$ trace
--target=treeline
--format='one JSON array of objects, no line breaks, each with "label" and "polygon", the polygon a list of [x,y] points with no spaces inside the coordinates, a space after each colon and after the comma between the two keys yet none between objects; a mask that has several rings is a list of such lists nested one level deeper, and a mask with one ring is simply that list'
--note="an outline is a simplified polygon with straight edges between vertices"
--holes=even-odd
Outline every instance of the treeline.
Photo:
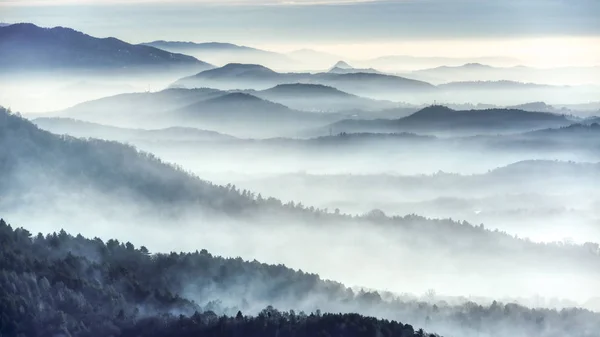
[{"label": "treeline", "polygon": [[297,273],[284,267],[215,258],[206,252],[187,254],[150,255],[145,247],[136,248],[131,244],[110,240],[105,243],[99,239],[89,240],[80,236],[74,237],[62,231],[58,234],[33,236],[25,229],[14,229],[0,219],[0,336],[230,336],[397,336],[402,337],[425,336],[423,331],[395,321],[380,320],[355,314],[322,314],[318,309],[312,314],[279,311],[269,306],[255,316],[244,316],[241,311],[231,317],[214,313],[235,310],[219,307],[218,302],[208,303],[204,308],[172,291],[183,286],[182,282],[195,282],[199,292],[203,286],[208,290],[213,285],[224,288],[232,287],[236,279],[247,278],[239,285],[260,284],[265,283],[262,296],[278,297],[293,291],[292,297],[299,298],[317,288],[328,289],[334,295],[334,289],[343,289],[340,284],[323,282],[315,275]]},{"label": "treeline", "polygon": [[[337,282],[323,280],[317,275],[293,270],[281,265],[270,265],[233,258],[216,257],[204,250],[191,253],[152,254],[143,246],[136,248],[132,243],[72,236],[63,231],[46,235],[34,235],[22,228],[15,229],[0,220],[0,336],[165,336],[169,335],[250,336],[422,336],[421,328],[448,336],[529,336],[552,337],[557,336],[592,337],[600,328],[600,314],[578,309],[559,310],[531,309],[514,304],[493,303],[487,306],[469,302],[458,306],[439,301],[428,303],[370,291],[354,291]],[[386,319],[411,322],[415,327],[389,321],[382,321],[355,315],[324,315],[320,311],[327,312],[357,313]],[[299,310],[286,312],[275,311],[270,305],[277,308]]]}]

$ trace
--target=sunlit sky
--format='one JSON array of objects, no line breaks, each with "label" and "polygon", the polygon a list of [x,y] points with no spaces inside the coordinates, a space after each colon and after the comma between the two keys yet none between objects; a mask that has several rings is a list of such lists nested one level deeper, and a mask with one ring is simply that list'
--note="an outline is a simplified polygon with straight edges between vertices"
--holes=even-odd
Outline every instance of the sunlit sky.
[{"label": "sunlit sky", "polygon": [[67,26],[98,37],[114,36],[133,43],[156,40],[215,41],[237,43],[281,52],[304,48],[309,48],[355,58],[368,58],[386,55],[445,56],[457,57],[508,56],[520,59],[525,64],[542,66],[585,65],[600,65],[600,0],[431,0],[363,1],[307,0],[284,1],[270,0],[252,1],[248,0],[152,1],[130,0],[0,0],[0,22],[30,22],[46,27]]}]

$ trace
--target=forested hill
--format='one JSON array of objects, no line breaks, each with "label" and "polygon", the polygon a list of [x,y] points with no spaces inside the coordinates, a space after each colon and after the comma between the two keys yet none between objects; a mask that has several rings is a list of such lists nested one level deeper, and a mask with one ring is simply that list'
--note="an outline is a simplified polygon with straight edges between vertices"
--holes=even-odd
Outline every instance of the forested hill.
[{"label": "forested hill", "polygon": [[132,147],[120,143],[95,139],[84,140],[66,136],[59,136],[40,129],[30,122],[5,110],[0,107],[0,188],[14,196],[36,191],[41,192],[40,186],[46,187],[42,193],[61,193],[72,188],[88,187],[115,195],[127,195],[143,201],[168,205],[179,204],[199,204],[211,208],[226,209],[231,212],[251,207],[253,201],[241,194],[224,187],[217,186],[192,176],[184,171],[166,163],[148,153],[141,152]]},{"label": "forested hill", "polygon": [[[435,304],[391,298],[385,299],[376,292],[354,292],[339,283],[321,280],[317,275],[291,270],[282,265],[270,265],[230,258],[215,257],[204,250],[191,253],[152,254],[144,247],[113,240],[87,239],[79,235],[75,237],[63,231],[46,235],[35,235],[22,228],[15,229],[0,219],[0,336],[206,336],[273,336],[285,337],[334,336],[429,336],[415,326],[353,314],[324,314],[320,312],[353,312],[404,321],[419,320],[418,326],[438,327],[449,332],[447,336],[465,337],[484,336],[531,336],[550,337],[568,335],[574,337],[593,337],[600,328],[600,314],[578,309],[561,310],[529,309],[513,304],[493,303],[486,307],[469,302],[455,306],[439,301]],[[272,306],[293,311],[281,313]],[[302,310],[313,312],[307,316]]]},{"label": "forested hill", "polygon": [[291,305],[296,305],[310,292],[340,296],[335,292],[345,290],[340,284],[322,281],[315,275],[294,272],[284,267],[244,262],[240,259],[228,259],[216,258],[204,251],[191,254],[150,255],[145,247],[136,248],[130,243],[123,244],[113,239],[105,243],[99,239],[89,240],[80,236],[74,237],[62,232],[44,237],[40,234],[34,237],[25,229],[13,229],[0,219],[0,336],[246,336],[373,336],[395,336],[402,337],[425,336],[422,330],[417,331],[411,326],[392,321],[379,320],[354,314],[309,314],[279,311],[269,306],[254,316],[244,316],[240,310],[234,317],[220,316],[227,310],[214,301],[203,307],[175,292],[188,284],[198,291],[198,299],[215,292],[217,286],[222,294],[237,287],[261,286],[263,291],[254,291],[254,295],[275,300],[288,297]]},{"label": "forested hill", "polygon": [[[2,110],[0,116],[0,212],[40,212],[40,216],[46,217],[65,205],[76,204],[79,211],[98,209],[96,197],[103,194],[106,204],[125,213],[128,205],[142,208],[140,216],[164,216],[171,221],[175,221],[173,217],[185,211],[197,215],[213,215],[239,218],[245,227],[265,224],[279,228],[297,225],[315,237],[326,229],[335,230],[343,227],[345,231],[369,229],[367,234],[375,236],[382,231],[396,239],[398,245],[416,250],[447,251],[453,254],[442,254],[453,265],[468,268],[488,267],[518,258],[513,270],[524,268],[541,268],[569,270],[574,272],[597,273],[600,265],[600,256],[585,247],[576,245],[538,244],[463,222],[448,219],[434,220],[415,215],[389,217],[377,210],[363,215],[347,215],[307,206],[291,201],[286,203],[274,198],[266,198],[246,190],[241,191],[234,186],[219,186],[200,179],[151,155],[119,143],[92,139],[86,140],[55,135],[39,129],[27,120]],[[475,251],[480,259],[471,259]]]}]

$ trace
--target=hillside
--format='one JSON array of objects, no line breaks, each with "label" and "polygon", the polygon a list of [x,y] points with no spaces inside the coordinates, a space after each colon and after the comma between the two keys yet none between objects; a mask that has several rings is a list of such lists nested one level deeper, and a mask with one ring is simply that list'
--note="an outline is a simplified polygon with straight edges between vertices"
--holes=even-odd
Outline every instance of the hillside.
[{"label": "hillside", "polygon": [[0,28],[0,63],[4,64],[3,71],[25,70],[29,71],[52,70],[87,70],[92,71],[125,69],[127,70],[182,67],[197,71],[213,68],[210,64],[198,60],[189,56],[164,51],[153,47],[130,44],[115,38],[96,38],[69,28],[58,27],[52,28],[43,28],[30,24],[16,24]]},{"label": "hillside", "polygon": [[307,83],[331,86],[343,91],[358,95],[364,94],[375,95],[400,91],[403,93],[430,93],[435,91],[436,87],[428,83],[409,79],[397,76],[371,73],[348,73],[344,74],[326,73],[311,74],[307,73],[279,73],[260,65],[240,64],[229,64],[223,67],[202,72],[176,81],[173,85],[191,88],[198,87],[214,87],[222,89],[252,89],[263,90],[280,84],[299,83]]},{"label": "hillside", "polygon": [[[392,294],[364,291],[354,291],[337,282],[323,280],[317,275],[289,269],[282,265],[272,265],[215,256],[204,250],[188,253],[153,254],[145,247],[113,239],[87,239],[80,235],[73,236],[63,231],[37,236],[23,228],[13,228],[0,219],[0,240],[3,254],[0,287],[5,290],[0,298],[2,313],[0,333],[11,335],[43,336],[68,333],[73,336],[133,336],[183,336],[200,334],[211,336],[216,328],[221,336],[311,336],[322,334],[349,336],[365,336],[365,330],[380,336],[416,337],[437,336],[424,333],[419,327],[388,320],[380,320],[355,314],[332,314],[323,312],[358,312],[405,320],[415,318],[429,326],[438,327],[452,337],[458,331],[465,337],[484,333],[492,337],[504,333],[549,337],[558,331],[569,331],[570,336],[585,337],[587,332],[600,328],[600,315],[581,309],[554,310],[540,309],[533,310],[514,304],[505,304],[494,301],[491,305],[480,306],[470,302],[452,306],[440,299],[435,305],[413,299],[403,299]],[[275,308],[291,305],[293,310],[281,312]]]},{"label": "hillside", "polygon": [[31,121],[42,129],[57,134],[64,134],[81,138],[94,138],[124,142],[136,142],[140,141],[151,142],[168,142],[170,141],[179,142],[223,141],[236,139],[234,137],[222,134],[216,132],[186,127],[173,127],[162,129],[151,130],[141,129],[128,129],[77,120],[68,118],[48,117],[40,117]]},{"label": "hillside", "polygon": [[200,88],[202,89],[168,89],[156,92],[130,93],[111,96],[78,104],[65,110],[52,113],[54,115],[107,124],[115,124],[134,125],[152,115],[177,109],[205,99],[214,98],[226,93],[215,89]]},{"label": "hillside", "polygon": [[260,138],[292,135],[309,128],[325,125],[345,118],[340,114],[319,114],[295,110],[281,104],[272,102],[249,94],[235,91],[230,92],[213,89],[201,88],[203,89],[167,89],[162,91],[116,95],[79,104],[63,111],[51,113],[52,116],[65,117],[91,122],[128,128],[161,129],[177,126],[216,131],[238,137],[256,137]]},{"label": "hillside", "polygon": [[169,114],[169,118],[207,129],[215,130],[244,137],[256,137],[261,138],[294,134],[312,127],[324,125],[340,118],[333,114],[320,114],[300,111],[291,109],[283,105],[262,99],[246,93],[232,92],[221,96],[198,102],[176,110]]},{"label": "hillside", "polygon": [[553,86],[540,84],[519,82],[515,81],[502,80],[500,81],[474,81],[452,82],[438,85],[438,87],[447,90],[515,90],[538,89],[551,89],[555,87]]},{"label": "hillside", "polygon": [[564,116],[538,112],[534,112],[512,109],[465,110],[461,111],[453,110],[444,106],[430,106],[404,118],[393,120],[346,120],[335,123],[330,126],[336,133],[343,132],[416,132],[430,134],[459,135],[500,133],[529,131],[539,129],[560,127],[570,125],[571,121]]},{"label": "hillside", "polygon": [[[353,314],[321,314],[320,309],[310,314],[277,311],[270,304],[263,310],[257,306],[263,303],[283,304],[292,301],[299,303],[310,297],[328,296],[336,298],[339,306],[346,299],[360,303],[371,294],[356,294],[338,283],[322,280],[316,275],[293,271],[284,267],[213,256],[205,250],[194,253],[150,254],[147,248],[111,239],[104,243],[101,239],[90,240],[79,235],[75,237],[63,232],[32,237],[30,232],[22,228],[14,229],[0,219],[0,240],[2,248],[0,287],[3,291],[0,300],[0,334],[8,336],[24,335],[29,337],[56,335],[83,336],[164,336],[200,334],[212,337],[216,328],[221,336],[238,336],[241,332],[246,336],[312,336],[316,333],[341,333],[345,336],[358,336],[361,329],[373,329],[386,332],[381,336],[416,337],[425,335],[411,326],[393,321],[385,321]],[[241,298],[235,303],[221,302],[215,292],[223,294],[234,290]],[[250,284],[261,285],[263,292],[252,292]],[[295,333],[296,328],[306,330],[304,334]],[[195,294],[186,296],[193,287]]]},{"label": "hillside", "polygon": [[[284,202],[232,186],[217,186],[163,162],[154,156],[115,142],[79,139],[54,135],[39,129],[28,121],[2,111],[0,118],[0,189],[3,193],[0,203],[0,213],[38,224],[40,219],[54,219],[55,214],[61,213],[61,226],[88,233],[112,233],[117,227],[123,238],[129,240],[140,235],[140,225],[144,228],[143,236],[166,249],[173,247],[196,247],[200,244],[222,249],[221,238],[228,237],[228,253],[236,256],[249,254],[278,263],[293,261],[302,267],[308,263],[297,251],[307,251],[297,241],[299,237],[312,241],[311,252],[320,256],[319,261],[309,260],[312,270],[331,273],[331,263],[348,258],[346,248],[353,241],[352,255],[368,270],[379,270],[389,277],[405,277],[407,272],[417,278],[436,270],[436,280],[444,280],[438,286],[442,292],[446,283],[452,285],[466,273],[474,273],[473,282],[492,282],[496,288],[518,291],[523,283],[520,273],[533,271],[545,276],[558,268],[578,277],[570,280],[581,286],[563,290],[563,296],[581,296],[579,289],[587,289],[589,280],[595,280],[600,258],[582,246],[567,246],[551,244],[538,244],[449,219],[434,220],[415,215],[389,217],[378,210],[357,216],[314,208],[292,201]],[[349,278],[360,284],[372,283],[366,279],[358,281],[344,271],[334,271],[335,279]],[[213,157],[195,156],[204,165],[211,165]],[[512,269],[498,273],[498,269],[510,260]],[[598,295],[594,289],[588,289],[584,296],[589,297]],[[240,150],[252,151],[243,144],[231,144]],[[402,288],[417,286],[408,279]],[[85,221],[89,226],[78,227],[77,221]],[[335,243],[330,240],[332,233],[337,233]],[[276,234],[279,240],[264,240]],[[425,248],[430,254],[425,258],[421,253]],[[562,282],[555,275],[552,282]],[[282,245],[295,248],[281,250]],[[112,208],[119,212],[104,212]],[[360,232],[360,244],[355,241]],[[185,240],[175,238],[184,234]],[[171,221],[174,226],[164,226]]]},{"label": "hillside", "polygon": [[346,111],[355,109],[368,111],[388,109],[398,105],[392,102],[369,99],[347,93],[332,87],[316,84],[295,83],[297,84],[281,84],[269,89],[253,92],[255,96],[280,103],[295,109],[310,111],[323,111],[327,112]]}]

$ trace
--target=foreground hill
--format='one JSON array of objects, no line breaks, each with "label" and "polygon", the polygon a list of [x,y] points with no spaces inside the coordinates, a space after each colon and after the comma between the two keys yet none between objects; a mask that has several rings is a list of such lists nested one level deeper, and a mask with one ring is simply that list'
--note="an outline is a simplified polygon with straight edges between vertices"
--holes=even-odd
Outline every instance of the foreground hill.
[{"label": "foreground hill", "polygon": [[[527,308],[514,304],[492,303],[484,306],[469,302],[453,306],[441,300],[434,304],[377,292],[354,291],[336,282],[322,280],[319,276],[289,269],[282,265],[271,265],[212,255],[205,250],[193,253],[151,254],[146,247],[116,240],[87,239],[80,235],[72,236],[64,232],[33,236],[26,228],[14,229],[0,219],[0,238],[3,267],[0,273],[0,288],[4,290],[0,299],[1,318],[0,333],[10,335],[43,336],[61,334],[76,336],[174,336],[202,335],[215,336],[312,336],[322,334],[348,336],[365,336],[434,337],[416,326],[351,314],[330,314],[321,312],[363,312],[386,318],[417,319],[430,327],[438,326],[450,336],[530,336],[549,337],[568,332],[569,336],[587,337],[600,327],[600,315],[581,309],[552,310]],[[288,312],[279,312],[270,304],[293,309]],[[304,310],[313,311],[309,316]]]},{"label": "foreground hill", "polygon": [[[2,265],[0,272],[0,311],[0,334],[8,336],[51,336],[58,335],[81,336],[190,336],[200,334],[206,336],[311,336],[317,334],[341,333],[345,336],[361,336],[360,331],[364,329],[386,336],[410,337],[425,336],[422,330],[417,330],[410,325],[351,314],[321,314],[320,310],[310,314],[278,311],[270,306],[260,312],[257,306],[261,303],[300,303],[311,297],[331,296],[341,305],[344,294],[351,301],[359,303],[372,294],[356,294],[338,283],[322,280],[316,275],[293,271],[284,267],[212,256],[203,249],[200,253],[162,254],[150,255],[146,247],[135,248],[130,242],[124,243],[111,239],[105,243],[97,238],[93,240],[71,236],[64,232],[31,237],[31,233],[22,228],[14,229],[0,219],[0,253]],[[237,290],[239,296],[244,296],[245,307],[227,307],[226,292]],[[251,292],[251,284],[260,284],[264,291]],[[196,290],[192,297],[185,295],[185,288]],[[240,310],[251,313],[245,316]]]},{"label": "foreground hill", "polygon": [[260,65],[244,64],[228,64],[223,67],[202,72],[195,75],[183,78],[174,83],[174,86],[179,86],[191,88],[204,87],[213,87],[223,89],[266,89],[280,84],[299,83],[308,83],[325,85],[334,87],[340,90],[359,95],[380,96],[400,91],[400,93],[428,93],[435,92],[436,87],[428,83],[409,79],[397,76],[369,73],[346,73],[342,74],[330,73],[320,73],[316,74],[304,73],[279,73]]},{"label": "foreground hill", "polygon": [[199,71],[213,68],[210,64],[198,60],[189,56],[169,52],[149,46],[133,45],[114,38],[96,38],[68,28],[59,27],[51,28],[42,28],[32,24],[15,24],[0,28],[0,61],[3,71],[45,71],[68,70],[86,71],[111,70],[128,70],[182,68]]},{"label": "foreground hill", "polygon": [[430,106],[404,118],[396,120],[346,120],[335,123],[330,126],[336,133],[343,132],[414,132],[428,134],[442,134],[446,135],[477,134],[520,132],[539,129],[560,127],[570,125],[571,121],[566,116],[512,109],[497,109],[458,111],[442,106]]}]

